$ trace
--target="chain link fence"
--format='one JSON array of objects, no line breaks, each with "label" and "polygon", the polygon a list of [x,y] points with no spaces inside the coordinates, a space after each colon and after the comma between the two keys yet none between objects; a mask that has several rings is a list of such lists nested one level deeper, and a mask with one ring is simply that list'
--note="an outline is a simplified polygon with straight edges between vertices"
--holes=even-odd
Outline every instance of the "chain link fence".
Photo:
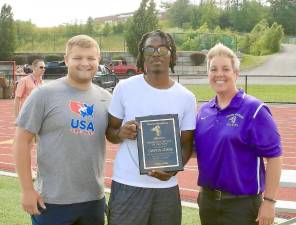
[{"label": "chain link fence", "polygon": [[296,45],[296,36],[289,36],[285,38],[283,42],[287,44],[292,44]]},{"label": "chain link fence", "polygon": [[191,33],[172,33],[172,35],[176,43],[181,49],[182,50],[193,50],[195,51],[208,50],[214,46],[216,44],[220,42],[235,51],[237,51],[238,47],[238,43],[237,36],[235,35],[219,33],[198,33],[195,32]]}]

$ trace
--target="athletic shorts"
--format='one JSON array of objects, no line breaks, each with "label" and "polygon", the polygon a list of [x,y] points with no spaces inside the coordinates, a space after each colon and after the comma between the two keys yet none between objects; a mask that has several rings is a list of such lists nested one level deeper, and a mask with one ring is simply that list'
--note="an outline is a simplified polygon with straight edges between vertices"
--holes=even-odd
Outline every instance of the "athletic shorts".
[{"label": "athletic shorts", "polygon": [[181,203],[178,185],[170,188],[144,188],[131,186],[112,181],[111,192],[108,208],[108,225],[181,225]]}]

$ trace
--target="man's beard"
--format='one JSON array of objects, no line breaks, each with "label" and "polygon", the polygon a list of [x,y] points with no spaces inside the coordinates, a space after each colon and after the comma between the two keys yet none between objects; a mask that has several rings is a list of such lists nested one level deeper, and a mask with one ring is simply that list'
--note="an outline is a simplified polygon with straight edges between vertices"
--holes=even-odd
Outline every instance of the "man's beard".
[{"label": "man's beard", "polygon": [[155,74],[161,74],[165,71],[161,68],[156,67],[154,68],[147,69],[147,73],[148,72]]}]

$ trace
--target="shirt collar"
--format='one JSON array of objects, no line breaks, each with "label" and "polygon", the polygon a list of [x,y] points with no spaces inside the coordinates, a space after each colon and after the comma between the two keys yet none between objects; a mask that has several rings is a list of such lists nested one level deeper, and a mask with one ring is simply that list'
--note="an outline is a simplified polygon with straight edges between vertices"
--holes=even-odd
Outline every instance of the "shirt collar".
[{"label": "shirt collar", "polygon": [[[236,94],[232,99],[230,103],[227,107],[228,108],[239,108],[244,99],[246,94],[243,89],[240,88],[238,92]],[[217,102],[217,95],[216,97],[211,100],[210,99],[209,106],[212,108],[220,108]]]},{"label": "shirt collar", "polygon": [[38,86],[40,83],[41,85],[43,81],[42,80],[42,76],[41,76],[38,78],[35,77],[33,73],[31,74],[31,78],[34,83],[34,84]]}]

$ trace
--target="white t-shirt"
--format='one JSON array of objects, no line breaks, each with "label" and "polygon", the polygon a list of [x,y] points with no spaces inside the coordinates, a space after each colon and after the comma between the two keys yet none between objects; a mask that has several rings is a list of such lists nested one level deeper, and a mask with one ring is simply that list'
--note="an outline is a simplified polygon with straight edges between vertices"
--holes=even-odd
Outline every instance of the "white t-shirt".
[{"label": "white t-shirt", "polygon": [[[112,100],[109,109],[109,113],[115,117],[123,120],[123,124],[128,121],[135,120],[135,117],[164,114],[178,114],[180,130],[182,131],[195,129],[196,108],[196,100],[194,95],[180,84],[176,82],[173,86],[168,89],[157,89],[148,84],[142,75],[136,75],[119,83],[114,90]],[[121,144],[114,163],[113,172],[113,180],[117,182],[132,186],[151,188],[166,188],[175,186],[177,183],[176,177],[173,177],[167,181],[161,181],[153,177],[146,175],[140,175],[138,158],[137,141],[133,140],[125,139]]]}]

